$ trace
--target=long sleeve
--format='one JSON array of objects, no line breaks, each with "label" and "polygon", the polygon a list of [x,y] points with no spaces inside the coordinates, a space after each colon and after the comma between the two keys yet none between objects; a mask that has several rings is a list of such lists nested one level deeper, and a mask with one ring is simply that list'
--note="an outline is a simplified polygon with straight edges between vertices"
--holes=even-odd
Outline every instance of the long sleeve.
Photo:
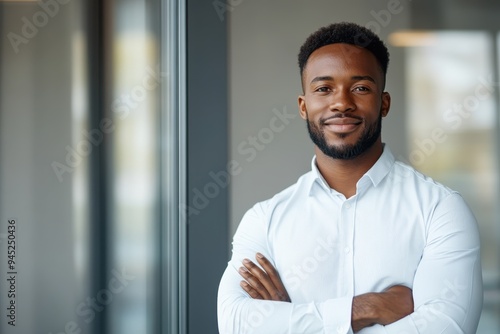
[{"label": "long sleeve", "polygon": [[[482,285],[479,235],[476,221],[471,211],[461,196],[404,164],[396,162],[388,149],[384,149],[383,157],[358,181],[356,195],[347,199],[324,183],[313,162],[311,171],[300,178],[296,184],[275,195],[272,199],[256,205],[244,215],[233,240],[233,253],[220,283],[218,297],[218,319],[220,332],[224,334],[255,333],[263,334],[296,333],[332,333],[341,334],[352,333],[351,322],[352,299],[356,295],[371,292],[380,292],[391,286],[400,284],[412,287],[415,310],[412,314],[388,326],[376,325],[361,330],[359,334],[472,334],[476,331],[482,307]],[[254,259],[257,252],[263,253],[277,269],[293,303],[254,300],[240,287],[241,277],[238,272],[244,258]]]},{"label": "long sleeve", "polygon": [[440,202],[434,212],[427,233],[427,243],[422,258],[415,275],[413,289],[415,312],[399,321],[384,327],[379,325],[367,328],[359,333],[366,334],[475,334],[482,307],[483,296],[481,271],[479,235],[475,218],[459,194],[452,193]]},{"label": "long sleeve", "polygon": [[244,290],[239,285],[242,279],[238,272],[244,258],[254,259],[257,252],[261,252],[274,264],[274,260],[270,255],[266,237],[267,225],[265,221],[262,204],[258,204],[246,213],[242,220],[234,237],[233,244],[233,255],[224,273],[219,287],[218,298],[218,320],[220,334],[240,334],[259,333],[264,334],[297,333],[353,333],[350,327],[351,317],[352,296],[343,298],[330,299],[322,302],[313,302],[300,304],[269,301],[255,300],[248,296]]}]

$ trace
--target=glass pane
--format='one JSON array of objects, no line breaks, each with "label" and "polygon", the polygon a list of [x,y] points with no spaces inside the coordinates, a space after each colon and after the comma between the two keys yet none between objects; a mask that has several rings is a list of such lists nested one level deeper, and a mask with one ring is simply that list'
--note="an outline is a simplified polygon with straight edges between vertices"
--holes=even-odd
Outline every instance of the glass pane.
[{"label": "glass pane", "polygon": [[158,12],[151,9],[151,1],[143,0],[117,1],[113,4],[110,58],[111,94],[109,104],[112,111],[113,126],[112,173],[111,177],[112,191],[111,226],[110,231],[111,259],[110,266],[114,269],[123,270],[131,277],[127,286],[110,307],[110,333],[123,334],[154,333],[153,319],[158,293],[156,287],[157,251],[157,209],[159,180],[157,176],[158,152],[157,142],[158,130],[160,82],[164,79],[159,71],[159,61],[156,37],[150,26]]},{"label": "glass pane", "polygon": [[472,32],[450,31],[448,32],[434,32],[431,41],[427,46],[407,48],[408,108],[409,161],[419,170],[462,194],[471,207],[479,223],[482,245],[482,254],[483,276],[485,287],[485,303],[478,333],[500,333],[498,289],[500,276],[500,262],[498,258],[500,251],[500,244],[497,207],[499,202],[497,141],[498,135],[496,89],[493,62],[493,40],[487,32]]},{"label": "glass pane", "polygon": [[[7,2],[1,1],[0,6],[0,30],[2,37],[0,67],[1,76],[0,119],[0,250],[0,293],[2,300],[1,333],[57,333],[71,331],[90,334],[92,323],[77,310],[88,307],[85,300],[91,297],[89,262],[89,186],[88,141],[87,136],[89,117],[85,49],[88,35],[84,27],[86,3],[81,1]],[[6,282],[7,258],[7,224],[13,218],[16,222],[15,237],[16,245],[13,266],[8,270],[15,272],[12,286]],[[9,311],[11,317],[7,319],[4,306],[15,302],[15,310]],[[15,292],[8,298],[6,292],[13,287]],[[7,322],[15,320],[15,328]]]}]

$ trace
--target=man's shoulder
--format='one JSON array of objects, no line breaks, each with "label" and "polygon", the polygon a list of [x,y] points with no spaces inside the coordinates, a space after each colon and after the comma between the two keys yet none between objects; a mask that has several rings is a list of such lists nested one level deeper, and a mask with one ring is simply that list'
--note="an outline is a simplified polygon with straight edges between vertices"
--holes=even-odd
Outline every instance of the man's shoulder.
[{"label": "man's shoulder", "polygon": [[405,187],[415,187],[415,190],[420,191],[424,191],[431,192],[445,196],[456,193],[459,193],[446,185],[436,180],[430,176],[423,173],[418,170],[412,166],[405,163],[397,160],[394,164],[391,173],[391,178],[393,181],[400,182],[404,183]]}]

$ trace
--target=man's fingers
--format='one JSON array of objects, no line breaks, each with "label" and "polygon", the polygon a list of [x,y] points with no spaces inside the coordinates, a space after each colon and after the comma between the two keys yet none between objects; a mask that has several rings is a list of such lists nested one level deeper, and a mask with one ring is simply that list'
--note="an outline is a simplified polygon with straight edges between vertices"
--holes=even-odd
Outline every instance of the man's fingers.
[{"label": "man's fingers", "polygon": [[263,267],[261,268],[249,259],[244,259],[243,262],[244,267],[239,268],[240,275],[246,280],[247,285],[241,284],[242,288],[253,298],[259,299],[290,302],[290,299],[277,271],[273,266],[262,254],[258,253],[257,258],[258,263]]},{"label": "man's fingers", "polygon": [[[275,294],[276,288],[269,277],[267,273],[260,268],[249,259],[244,259],[243,264],[247,269],[254,277],[255,284],[259,285],[258,292],[262,295],[267,299],[271,299],[276,300],[273,298]],[[252,282],[248,282],[255,288],[256,288]],[[260,290],[261,285],[265,292]],[[266,298],[268,294],[269,298]]]},{"label": "man's fingers", "polygon": [[254,299],[265,299],[254,289],[253,289],[251,285],[245,281],[241,281],[240,284],[241,287]]},{"label": "man's fingers", "polygon": [[256,258],[259,263],[263,268],[269,275],[270,276],[279,276],[276,270],[273,265],[269,262],[265,256],[260,253],[256,253]]},{"label": "man's fingers", "polygon": [[257,253],[256,258],[259,263],[267,273],[273,284],[277,288],[274,290],[275,294],[273,297],[283,301],[291,301],[277,271],[267,258],[260,253]]},{"label": "man's fingers", "polygon": [[[240,274],[259,295],[262,296],[262,299],[270,300],[271,296],[268,291],[270,291],[261,283],[263,283],[260,277],[261,276],[257,276],[249,269],[250,265],[246,262],[245,267],[240,267],[239,272]],[[256,267],[255,264],[252,263],[254,267]],[[257,269],[253,268],[254,272],[255,271]],[[256,268],[259,270],[261,269]]]}]

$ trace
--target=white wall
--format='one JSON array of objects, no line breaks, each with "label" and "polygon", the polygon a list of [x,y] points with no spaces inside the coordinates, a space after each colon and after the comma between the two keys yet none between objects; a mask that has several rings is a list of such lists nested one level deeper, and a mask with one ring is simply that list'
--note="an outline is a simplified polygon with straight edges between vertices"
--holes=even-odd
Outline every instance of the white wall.
[{"label": "white wall", "polygon": [[[313,149],[304,121],[298,116],[297,97],[300,92],[300,81],[297,59],[299,48],[308,36],[320,27],[336,22],[351,21],[373,29],[385,40],[388,34],[396,30],[409,28],[410,8],[407,0],[365,0],[349,1],[316,0],[312,1],[296,0],[279,1],[249,0],[242,2],[232,10],[229,23],[230,115],[230,157],[241,164],[243,172],[233,177],[230,192],[230,234],[231,238],[244,212],[257,202],[266,199],[295,182],[300,175],[309,170]],[[391,55],[386,89],[393,97],[391,112],[383,124],[383,140],[388,143],[396,156],[406,156],[404,100],[403,50],[389,47]],[[281,131],[281,122],[275,123],[273,137],[269,136],[270,123],[276,116],[273,109],[297,115]],[[253,145],[248,136],[258,137],[259,132],[265,143],[257,139],[260,151],[251,152]],[[391,5],[392,13],[388,10]]]}]

